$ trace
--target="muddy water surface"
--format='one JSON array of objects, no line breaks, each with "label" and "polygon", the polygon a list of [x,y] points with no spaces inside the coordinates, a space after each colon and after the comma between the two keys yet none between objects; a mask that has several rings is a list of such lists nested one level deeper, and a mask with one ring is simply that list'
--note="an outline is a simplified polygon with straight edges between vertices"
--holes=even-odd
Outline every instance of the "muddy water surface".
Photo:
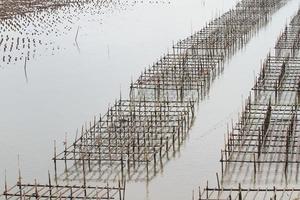
[{"label": "muddy water surface", "polygon": [[[17,176],[17,155],[20,154],[22,176],[27,181],[31,181],[35,178],[45,182],[47,175],[47,169],[52,170],[53,141],[57,140],[60,147],[66,135],[73,140],[77,128],[97,114],[106,112],[107,106],[115,100],[121,94],[126,96],[130,82],[136,79],[144,68],[155,61],[172,46],[172,42],[189,36],[192,32],[200,29],[206,22],[231,8],[237,2],[229,0],[188,0],[184,1],[176,0],[155,3],[146,1],[129,3],[118,9],[108,9],[102,15],[85,12],[70,21],[64,17],[64,12],[60,13],[62,21],[57,29],[63,31],[66,24],[70,27],[64,34],[57,35],[49,34],[40,36],[41,41],[49,41],[49,45],[41,45],[36,47],[36,56],[27,61],[25,71],[23,62],[19,61],[7,64],[2,62],[0,72],[0,136],[0,171],[2,178],[6,168],[9,184],[15,183]],[[220,151],[224,144],[224,135],[226,131],[226,125],[235,118],[240,110],[243,98],[247,96],[254,82],[254,75],[258,72],[261,61],[273,46],[281,30],[298,8],[298,0],[291,0],[288,4],[276,13],[270,23],[257,34],[248,44],[246,48],[238,52],[225,66],[224,72],[213,84],[207,99],[199,104],[196,120],[188,138],[178,154],[168,162],[161,173],[149,183],[141,182],[131,182],[127,183],[126,199],[136,200],[183,199],[191,199],[193,189],[209,180],[213,185],[215,181],[215,174],[220,168],[219,160],[220,156]],[[1,177],[0,181],[5,183]]]}]

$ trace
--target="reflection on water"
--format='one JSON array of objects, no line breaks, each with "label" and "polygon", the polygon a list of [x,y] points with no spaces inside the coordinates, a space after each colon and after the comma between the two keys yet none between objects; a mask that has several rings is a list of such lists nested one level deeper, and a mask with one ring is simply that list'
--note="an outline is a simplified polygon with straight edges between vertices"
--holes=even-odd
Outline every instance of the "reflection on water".
[{"label": "reflection on water", "polygon": [[[137,3],[134,9],[130,9],[125,12],[119,12],[103,15],[105,23],[101,24],[97,20],[83,21],[87,23],[73,25],[72,37],[64,36],[63,27],[60,35],[55,36],[55,32],[48,35],[54,35],[53,43],[66,44],[68,55],[61,52],[52,56],[41,53],[40,58],[28,60],[24,69],[25,61],[4,67],[0,75],[2,93],[0,102],[1,106],[1,135],[7,139],[1,142],[1,147],[7,151],[1,151],[1,156],[5,162],[1,162],[1,169],[7,169],[8,181],[14,184],[17,170],[16,158],[17,152],[21,153],[21,167],[24,180],[31,180],[38,177],[41,182],[47,179],[46,173],[47,169],[53,169],[51,159],[54,139],[61,142],[65,131],[74,137],[74,129],[95,112],[104,112],[107,104],[119,95],[120,85],[127,89],[132,74],[137,74],[146,64],[150,63],[170,46],[171,41],[190,34],[191,29],[197,29],[216,13],[215,6],[221,10],[224,6],[217,1],[212,1],[207,3],[190,1],[158,4],[149,2]],[[80,54],[74,43],[77,30],[78,34],[77,41],[80,48]],[[140,48],[147,50],[145,54]],[[228,4],[226,9],[232,6]],[[188,14],[183,10],[189,10]],[[26,77],[23,76],[26,70]],[[156,23],[159,19],[161,23]]]},{"label": "reflection on water", "polygon": [[222,179],[220,180],[217,173],[217,185],[212,187],[208,183],[202,192],[199,188],[199,198],[212,199],[266,199],[299,199],[300,194],[298,185],[299,179],[299,155],[298,140],[299,128],[298,121],[299,89],[299,68],[298,39],[299,23],[299,9],[296,16],[291,21],[288,27],[286,26],[276,42],[275,49],[271,51],[265,59],[259,74],[255,81],[252,91],[247,99],[237,122],[227,134],[225,141],[225,146],[221,153],[221,165]]},{"label": "reflection on water", "polygon": [[[94,31],[93,26],[88,32],[85,24],[73,24],[72,32],[73,36],[63,42],[69,42],[67,46],[68,54],[62,53],[48,57],[44,57],[28,62],[26,69],[29,84],[24,84],[23,63],[9,69],[3,69],[0,76],[1,84],[0,88],[2,92],[0,104],[2,112],[0,128],[1,134],[6,141],[1,141],[1,148],[8,149],[5,153],[1,151],[0,155],[6,162],[1,161],[1,168],[7,168],[11,183],[13,181],[15,164],[14,157],[17,153],[21,152],[23,176],[31,179],[38,176],[42,179],[47,169],[51,168],[52,140],[62,141],[64,131],[70,132],[73,137],[74,129],[96,111],[105,112],[106,105],[119,95],[120,83],[127,88],[132,74],[138,74],[146,64],[150,63],[170,46],[172,39],[182,38],[190,33],[190,29],[198,29],[211,17],[211,13],[223,8],[219,3],[224,1],[209,1],[204,5],[200,2],[188,1],[186,2],[173,2],[164,6],[147,8],[137,5],[135,9],[127,12],[111,14],[111,18]],[[200,104],[196,124],[191,133],[191,137],[183,148],[174,162],[168,162],[162,172],[149,184],[131,183],[128,187],[128,198],[135,199],[175,199],[190,198],[191,188],[207,177],[215,173],[219,150],[223,140],[224,126],[219,126],[221,130],[212,132],[204,140],[202,135],[219,121],[228,119],[228,113],[232,113],[239,104],[240,95],[252,80],[249,76],[256,64],[266,51],[268,44],[272,45],[272,41],[263,41],[267,43],[263,50],[256,52],[252,48],[244,50],[237,59],[230,62],[232,68],[226,71],[223,78],[217,79],[214,87],[209,95],[210,102],[206,101]],[[273,28],[278,23],[283,24],[287,13],[281,13],[272,24]],[[80,49],[80,55],[74,42],[78,29],[78,45]],[[253,53],[252,57],[244,60],[243,54],[250,56],[248,52]],[[60,44],[59,38],[65,39],[64,35],[60,35],[54,40]],[[233,3],[226,2],[225,9],[230,8]],[[246,82],[237,87],[236,81],[240,82],[242,80]],[[248,68],[241,71],[241,63]],[[240,78],[234,78],[236,73],[240,74]],[[255,46],[262,41],[256,39]],[[224,109],[224,102],[229,102]],[[278,18],[283,18],[279,23]],[[94,25],[98,23],[89,22]],[[20,70],[16,67],[22,66]],[[174,192],[175,188],[179,193]],[[159,19],[160,23],[156,23]]]},{"label": "reflection on water", "polygon": [[[5,17],[0,18],[0,41],[1,67],[8,67],[13,64],[21,63],[24,64],[25,60],[29,60],[33,59],[37,56],[49,56],[66,49],[63,38],[73,38],[73,42],[79,50],[78,41],[77,39],[81,24],[84,24],[92,21],[98,24],[102,24],[104,16],[112,15],[116,12],[121,12],[131,8],[132,10],[135,5],[141,5],[145,6],[150,5],[160,5],[169,4],[172,2],[166,1],[135,1],[131,0],[127,1],[100,0],[91,0],[82,2],[80,1],[66,3],[67,5],[54,3],[55,7],[49,5],[45,6],[37,5],[35,9],[31,10],[34,6],[29,3],[31,9],[23,11],[15,10],[5,14]],[[15,8],[11,5],[5,8]]]}]

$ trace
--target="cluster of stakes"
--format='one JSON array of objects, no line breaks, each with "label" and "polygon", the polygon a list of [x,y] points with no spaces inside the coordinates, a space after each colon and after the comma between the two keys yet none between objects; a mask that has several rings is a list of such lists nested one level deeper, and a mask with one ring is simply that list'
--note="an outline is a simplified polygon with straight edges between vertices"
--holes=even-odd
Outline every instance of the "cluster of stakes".
[{"label": "cluster of stakes", "polygon": [[[121,97],[110,107],[105,115],[93,119],[89,124],[85,125],[72,143],[64,142],[64,148],[60,153],[54,146],[54,177],[49,175],[49,183],[42,185],[36,182],[32,184],[24,184],[20,174],[17,184],[11,188],[5,187],[4,195],[6,199],[28,199],[32,198],[41,199],[116,199],[123,200],[125,195],[125,180],[149,181],[162,169],[164,165],[179,149],[193,123],[195,116],[195,109],[197,102],[204,98],[208,92],[212,81],[222,72],[225,61],[235,53],[238,49],[242,48],[255,33],[270,20],[271,14],[286,4],[287,0],[242,0],[232,9],[209,23],[201,30],[174,45],[171,53],[166,54],[150,67],[146,69],[137,80],[131,84],[129,97],[125,100]],[[114,183],[118,182],[117,186],[113,187],[107,185],[99,187],[88,186],[87,182],[94,179]],[[285,83],[281,83],[277,96],[277,101],[283,97],[282,88]],[[227,151],[226,156],[228,163],[231,157]],[[272,107],[272,113],[274,108],[267,99],[267,105]],[[62,184],[67,181],[69,183],[74,181],[74,184]],[[251,104],[251,111],[255,109]]]},{"label": "cluster of stakes", "polygon": [[[67,45],[71,45],[80,46],[77,39],[80,21],[95,21],[102,24],[103,16],[108,13],[125,10],[137,4],[169,4],[170,2],[164,0],[156,1],[141,1],[129,0],[125,1],[119,0],[48,0],[1,0],[0,5],[0,67],[8,66],[14,64],[19,64],[23,65],[26,61],[34,59],[35,57],[53,55],[60,51],[65,50]],[[67,42],[62,42],[64,37],[73,38]]]},{"label": "cluster of stakes", "polygon": [[101,16],[102,12],[117,7],[122,7],[120,1],[104,0],[97,1],[95,0],[68,0],[66,1],[50,0],[45,1],[41,0],[4,0],[6,1],[0,1],[0,51],[1,55],[0,60],[0,65],[4,66],[17,63],[23,63],[34,58],[38,55],[50,55],[55,54],[56,51],[60,51],[63,47],[60,43],[56,42],[57,39],[69,34],[74,30],[74,38],[77,28],[76,23],[79,19],[79,16],[85,13],[90,13],[92,12],[90,8],[95,8],[93,11],[97,8],[98,12],[93,15]]},{"label": "cluster of stakes", "polygon": [[[74,6],[80,4],[81,6],[85,4],[90,2],[94,2],[97,4],[102,4],[100,3],[111,1],[109,0],[99,0],[95,1],[91,0],[49,0],[45,1],[41,0],[10,0],[4,1],[6,0],[1,0],[0,3],[0,19],[8,19],[13,17],[14,16],[18,15],[23,15],[27,13],[33,13],[37,11],[49,9],[59,9],[63,7]],[[159,0],[153,1],[149,0],[149,3],[160,3],[164,1],[157,1]],[[136,3],[140,2],[135,0]],[[141,2],[141,3],[144,1],[140,1]]]},{"label": "cluster of stakes", "polygon": [[[226,199],[251,200],[258,199],[263,200],[300,199],[300,188],[291,187],[297,185],[299,177],[300,157],[300,112],[299,108],[300,96],[300,59],[299,55],[300,35],[300,9],[288,26],[285,27],[284,31],[280,36],[275,46],[274,55],[269,54],[263,63],[258,77],[252,90],[243,108],[238,122],[227,135],[225,146],[221,153],[222,183],[217,176],[218,187],[212,188],[207,185],[203,192],[199,190],[199,199],[207,200]],[[240,183],[247,185],[244,189]]]}]

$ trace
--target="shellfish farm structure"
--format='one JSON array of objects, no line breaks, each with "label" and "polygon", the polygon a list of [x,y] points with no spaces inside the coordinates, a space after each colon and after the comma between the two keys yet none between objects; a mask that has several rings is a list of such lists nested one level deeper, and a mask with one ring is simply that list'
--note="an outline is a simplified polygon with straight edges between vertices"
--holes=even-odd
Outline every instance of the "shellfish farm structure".
[{"label": "shellfish farm structure", "polygon": [[[47,175],[48,180],[42,184],[37,180],[25,184],[19,168],[17,183],[10,187],[5,176],[3,198],[8,199],[108,199],[126,200],[127,183],[151,183],[168,163],[176,163],[170,160],[180,153],[196,120],[199,106],[203,101],[209,101],[208,97],[215,80],[222,76],[228,62],[239,52],[246,48],[247,44],[265,27],[270,23],[274,14],[291,1],[287,0],[240,0],[233,8],[208,22],[202,29],[173,44],[171,49],[150,66],[145,68],[137,79],[131,81],[128,94],[119,96],[107,109],[105,113],[96,116],[76,133],[75,139],[71,140],[66,136],[62,146],[54,144],[53,169]],[[300,198],[300,188],[295,186],[299,183],[300,151],[299,140],[300,136],[299,113],[300,91],[300,59],[299,55],[300,41],[300,10],[279,35],[273,52],[270,52],[262,64],[259,74],[238,118],[238,122],[227,131],[224,147],[221,151],[221,173],[216,173],[217,187],[210,187],[208,182],[204,188],[199,187],[198,192],[193,192],[193,199],[204,200],[216,200],[235,199],[242,200],[255,199],[262,200],[295,199]],[[112,0],[87,1],[75,0],[58,1],[52,0],[43,1],[35,0],[1,0],[0,5],[0,31],[7,28],[16,29],[21,25],[13,21],[19,19],[31,20],[41,17],[35,13],[43,11],[46,17],[53,17],[50,11],[73,8],[83,9],[80,5],[91,3],[95,5],[110,5],[115,6],[121,2]],[[30,49],[31,44],[35,46],[44,42],[25,38],[11,38],[0,35],[0,46],[6,53],[23,47]],[[31,55],[29,50],[25,58],[24,70],[27,78],[27,62]],[[11,61],[14,57],[6,54],[1,57],[3,62]],[[77,39],[80,28],[78,25],[74,43],[80,52]],[[46,27],[52,27],[50,22]]]}]

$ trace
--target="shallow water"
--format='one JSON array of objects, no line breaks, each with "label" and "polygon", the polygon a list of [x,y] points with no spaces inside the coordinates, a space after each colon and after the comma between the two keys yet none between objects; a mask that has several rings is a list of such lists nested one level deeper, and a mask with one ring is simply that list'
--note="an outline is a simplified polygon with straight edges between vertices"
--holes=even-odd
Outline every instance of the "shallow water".
[{"label": "shallow water", "polygon": [[[58,141],[58,146],[62,145],[66,133],[69,138],[75,138],[76,128],[80,128],[83,123],[90,120],[94,115],[105,112],[109,103],[113,103],[120,93],[126,96],[131,79],[135,80],[143,69],[157,59],[171,47],[172,42],[186,37],[196,30],[200,29],[207,21],[235,5],[235,1],[221,0],[199,1],[195,0],[179,1],[152,4],[148,2],[144,3],[138,3],[115,12],[109,12],[91,20],[91,16],[82,14],[67,33],[56,37],[49,36],[49,40],[59,45],[60,49],[48,54],[43,45],[36,50],[41,54],[28,61],[26,69],[27,81],[24,72],[24,62],[19,62],[3,66],[0,70],[0,89],[1,93],[0,108],[0,133],[1,137],[0,146],[0,170],[3,178],[6,169],[9,183],[14,184],[17,177],[17,155],[20,154],[22,176],[27,181],[31,181],[35,178],[41,181],[47,180],[47,169],[52,170],[53,140]],[[215,184],[215,173],[220,170],[220,151],[224,144],[224,138],[227,123],[231,123],[231,119],[236,117],[241,107],[242,101],[248,94],[254,82],[254,76],[259,70],[261,60],[265,58],[269,50],[273,47],[280,32],[288,20],[296,12],[299,0],[293,0],[274,15],[272,21],[253,38],[244,49],[238,52],[225,66],[224,72],[212,85],[208,98],[199,104],[196,120],[188,138],[178,154],[165,165],[163,172],[149,183],[127,183],[126,199],[138,200],[145,199],[191,199],[193,189],[203,184],[208,180]],[[78,28],[77,46],[74,39]]]}]

